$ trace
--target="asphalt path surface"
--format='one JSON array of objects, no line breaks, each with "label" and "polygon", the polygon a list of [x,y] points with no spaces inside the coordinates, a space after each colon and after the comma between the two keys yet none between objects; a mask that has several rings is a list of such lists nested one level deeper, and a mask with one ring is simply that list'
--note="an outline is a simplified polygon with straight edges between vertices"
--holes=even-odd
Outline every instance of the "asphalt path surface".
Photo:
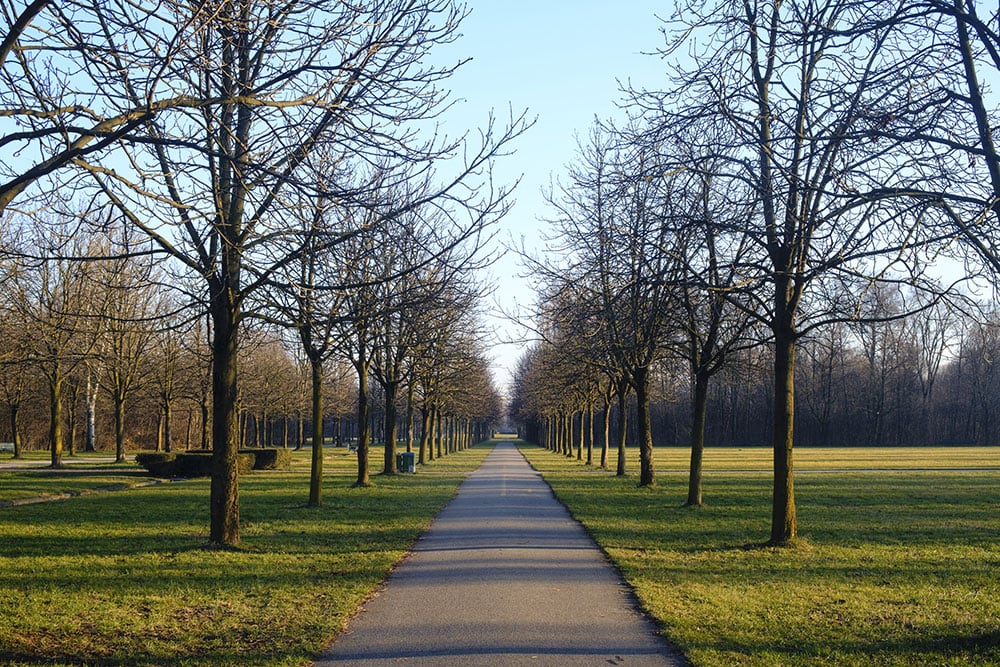
[{"label": "asphalt path surface", "polygon": [[365,665],[682,665],[686,664],[638,610],[634,596],[580,525],[554,497],[550,489],[511,443],[501,443],[462,485],[455,499],[446,507],[377,594],[315,665],[321,667],[344,664]]}]

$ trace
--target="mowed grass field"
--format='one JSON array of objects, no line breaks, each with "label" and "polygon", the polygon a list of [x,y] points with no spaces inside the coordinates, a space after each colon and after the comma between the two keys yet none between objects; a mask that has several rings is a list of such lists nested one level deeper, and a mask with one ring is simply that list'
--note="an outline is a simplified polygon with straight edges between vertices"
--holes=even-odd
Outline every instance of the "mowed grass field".
[{"label": "mowed grass field", "polygon": [[[292,471],[257,471],[241,478],[242,545],[235,551],[207,551],[209,480],[193,480],[111,492],[100,492],[48,503],[0,508],[0,665],[306,665],[326,646],[452,496],[466,473],[477,468],[491,447],[480,446],[419,467],[417,475],[373,476],[374,488],[354,489],[356,456],[330,448],[325,457],[324,507],[307,509],[309,451],[296,453]],[[84,464],[91,467],[64,471],[0,470],[0,501],[136,481],[129,465]],[[381,450],[373,452],[373,469],[381,459]]]},{"label": "mowed grass field", "polygon": [[[521,450],[620,568],[645,607],[694,665],[1000,665],[1000,448],[797,449],[796,492],[800,543],[790,548],[763,548],[770,528],[770,451],[766,449],[707,449],[705,457],[704,508],[686,508],[688,450],[663,448],[656,452],[657,488],[637,488],[637,476],[621,478],[527,444]],[[629,471],[638,471],[636,452],[630,452]]]},{"label": "mowed grass field", "polygon": [[[64,459],[67,463],[62,469],[54,470],[44,467],[18,467],[0,468],[0,508],[28,500],[57,496],[74,496],[113,490],[119,490],[155,483],[145,470],[135,464],[133,455],[128,462],[119,464],[108,462],[115,457],[105,454],[82,454]],[[50,460],[47,451],[25,451],[22,461],[15,461],[10,453],[0,454],[0,464],[20,465],[29,463],[44,465]]]}]

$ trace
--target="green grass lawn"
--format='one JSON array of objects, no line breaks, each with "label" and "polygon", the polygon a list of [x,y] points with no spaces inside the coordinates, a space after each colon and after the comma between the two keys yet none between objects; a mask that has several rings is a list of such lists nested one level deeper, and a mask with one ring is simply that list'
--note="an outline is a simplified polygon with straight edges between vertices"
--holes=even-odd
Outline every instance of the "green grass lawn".
[{"label": "green grass lawn", "polygon": [[[662,625],[665,632],[696,665],[1000,665],[1000,469],[1000,448],[896,449],[798,449],[796,491],[801,545],[779,549],[758,546],[769,536],[771,478],[751,471],[768,469],[771,453],[762,449],[707,449],[703,508],[682,508],[686,493],[687,450],[666,448],[657,452],[658,487],[637,488],[637,476],[618,477],[528,445],[521,449],[620,568],[646,608]],[[637,460],[629,460],[630,471],[638,470]]]},{"label": "green grass lawn", "polygon": [[88,464],[73,470],[53,470],[43,469],[21,470],[0,470],[0,508],[29,499],[69,495],[73,496],[88,493],[123,489],[153,482],[148,473],[134,465],[127,468]]},{"label": "green grass lawn", "polygon": [[[0,509],[0,663],[15,665],[306,665],[325,647],[454,493],[465,474],[478,466],[491,447],[480,446],[418,468],[418,475],[373,476],[374,488],[353,489],[356,458],[342,450],[329,450],[325,459],[324,507],[307,509],[309,451],[297,453],[291,471],[261,471],[241,477],[242,546],[234,551],[205,550],[208,530],[208,480],[194,480],[118,492],[88,495],[57,502]],[[38,478],[25,472],[11,472],[0,484],[26,475],[28,487]]]}]

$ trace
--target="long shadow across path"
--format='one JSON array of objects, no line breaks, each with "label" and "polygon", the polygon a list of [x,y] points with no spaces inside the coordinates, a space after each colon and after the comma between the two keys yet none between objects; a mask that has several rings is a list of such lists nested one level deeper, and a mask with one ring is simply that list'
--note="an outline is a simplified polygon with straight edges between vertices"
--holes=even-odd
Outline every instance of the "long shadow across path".
[{"label": "long shadow across path", "polygon": [[580,525],[571,516],[511,442],[501,442],[478,470],[465,479],[455,499],[443,510],[384,586],[315,665],[321,667],[339,664],[366,665],[686,665],[638,609],[631,592]]}]

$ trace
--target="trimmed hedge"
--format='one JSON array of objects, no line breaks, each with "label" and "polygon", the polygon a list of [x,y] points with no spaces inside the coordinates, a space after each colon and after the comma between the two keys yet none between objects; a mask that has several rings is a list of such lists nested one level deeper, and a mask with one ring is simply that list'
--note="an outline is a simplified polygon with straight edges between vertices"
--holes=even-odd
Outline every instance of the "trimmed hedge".
[{"label": "trimmed hedge", "polygon": [[[212,463],[212,450],[192,450],[178,453],[176,461],[175,476],[186,477],[203,477],[211,475]],[[237,455],[239,474],[249,473],[254,467],[254,457],[239,451]]]},{"label": "trimmed hedge", "polygon": [[135,458],[136,462],[156,477],[173,477],[174,473],[176,454],[172,452],[139,452]]},{"label": "trimmed hedge", "polygon": [[252,455],[254,458],[253,470],[285,470],[290,468],[292,463],[292,450],[285,448],[263,448],[261,449],[243,449],[239,450],[240,455],[245,454]]},{"label": "trimmed hedge", "polygon": [[[192,450],[180,452],[141,452],[136,455],[136,462],[157,477],[205,477],[211,475],[212,463],[212,450]],[[242,475],[256,468],[257,456],[247,450],[242,450],[237,454],[239,471]],[[287,461],[290,465],[290,454]]]}]

